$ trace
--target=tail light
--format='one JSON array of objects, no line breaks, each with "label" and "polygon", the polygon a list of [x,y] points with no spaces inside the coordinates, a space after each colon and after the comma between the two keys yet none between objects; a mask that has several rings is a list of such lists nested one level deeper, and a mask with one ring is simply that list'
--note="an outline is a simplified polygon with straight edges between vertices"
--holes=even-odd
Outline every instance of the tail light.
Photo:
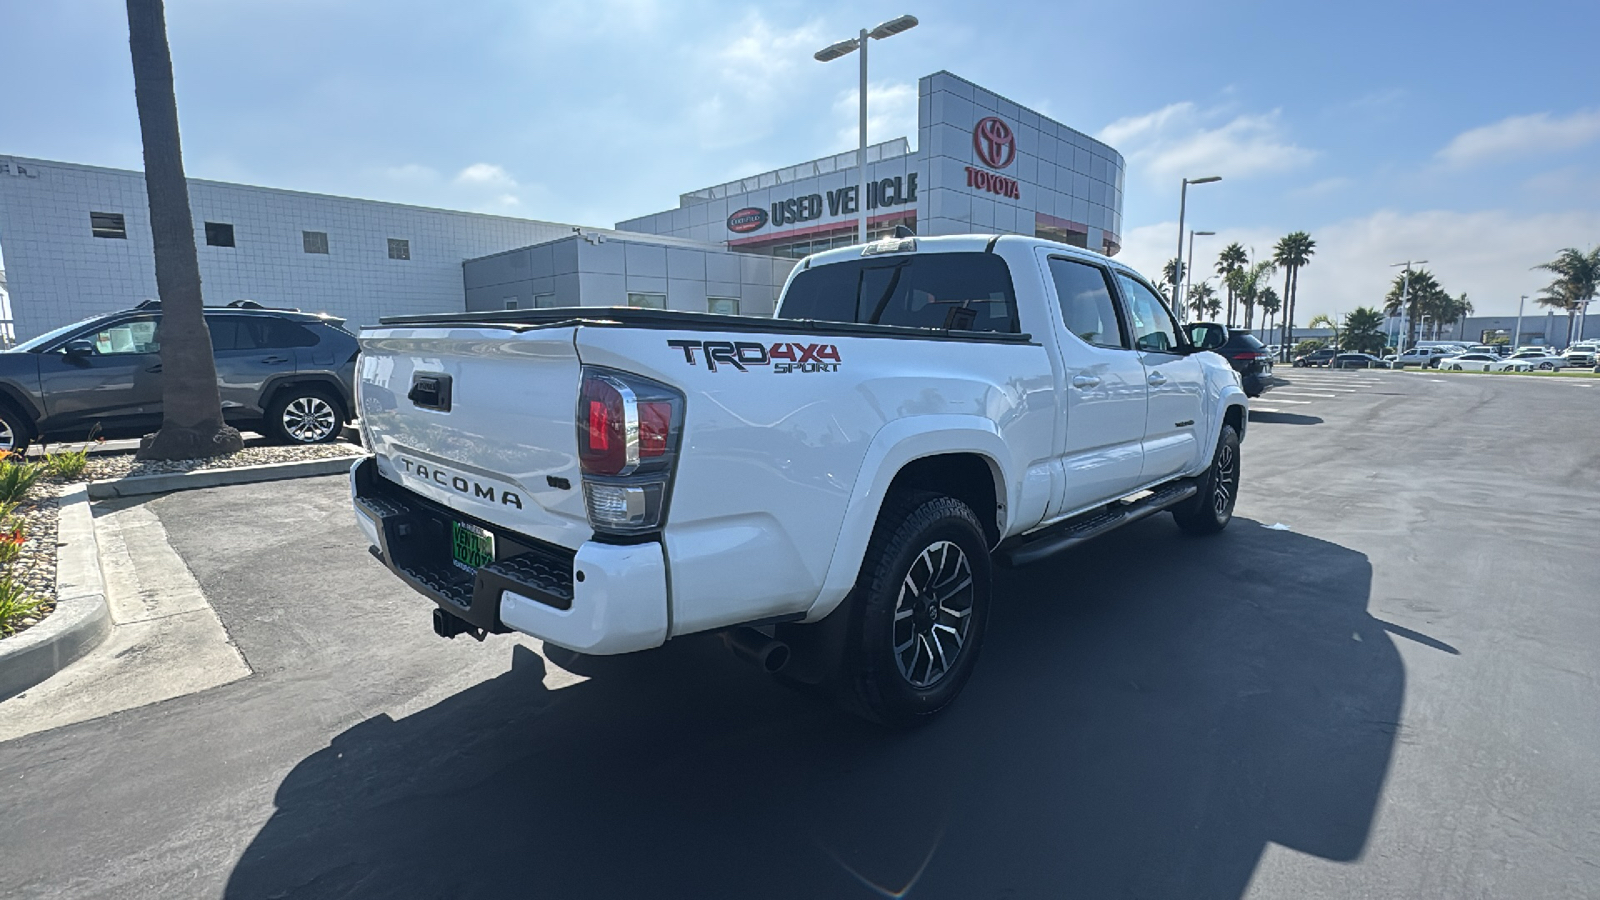
[{"label": "tail light", "polygon": [[1233,354],[1231,358],[1236,360],[1247,361],[1261,360],[1269,358],[1269,354],[1261,352],[1255,352],[1242,352]]},{"label": "tail light", "polygon": [[585,366],[583,370],[576,421],[580,465],[590,525],[598,532],[620,535],[647,533],[659,529],[665,520],[668,496],[682,431],[684,396],[671,387],[631,374]]}]

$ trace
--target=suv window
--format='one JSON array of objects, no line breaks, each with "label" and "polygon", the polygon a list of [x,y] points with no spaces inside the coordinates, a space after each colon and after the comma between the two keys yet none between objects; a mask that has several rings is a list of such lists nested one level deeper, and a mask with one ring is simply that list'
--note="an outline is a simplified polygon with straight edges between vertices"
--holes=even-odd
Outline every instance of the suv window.
[{"label": "suv window", "polygon": [[295,323],[279,318],[264,316],[221,315],[206,317],[214,352],[241,350],[274,349],[313,346],[318,343],[317,337],[307,329]]},{"label": "suv window", "polygon": [[915,256],[869,259],[816,266],[798,273],[788,287],[778,318],[879,324],[944,329],[1013,333],[1019,330],[1013,285],[1007,266],[999,256],[986,253],[940,253]]},{"label": "suv window", "polygon": [[1124,273],[1118,271],[1118,277],[1127,299],[1135,348],[1142,351],[1161,352],[1172,352],[1180,346],[1177,326],[1161,301],[1151,289]]},{"label": "suv window", "polygon": [[155,317],[143,317],[116,323],[84,337],[93,343],[97,355],[151,354],[159,352],[158,321]]},{"label": "suv window", "polygon": [[1242,330],[1233,330],[1228,340],[1222,347],[1229,349],[1239,349],[1262,350],[1266,349],[1266,345],[1251,332]]},{"label": "suv window", "polygon": [[1129,344],[1122,328],[1106,270],[1098,266],[1060,257],[1050,257],[1049,264],[1066,329],[1089,345],[1128,350]]}]

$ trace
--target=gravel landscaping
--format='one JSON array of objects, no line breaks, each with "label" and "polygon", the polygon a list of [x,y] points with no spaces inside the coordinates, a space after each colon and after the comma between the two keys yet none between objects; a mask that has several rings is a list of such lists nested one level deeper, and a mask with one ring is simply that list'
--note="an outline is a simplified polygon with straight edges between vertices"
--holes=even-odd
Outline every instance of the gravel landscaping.
[{"label": "gravel landscaping", "polygon": [[[58,498],[63,485],[136,476],[357,456],[364,452],[358,445],[340,442],[308,446],[253,446],[231,455],[206,459],[173,461],[135,461],[134,451],[92,452],[81,475],[68,479],[45,471],[29,490],[10,517],[12,524],[20,524],[26,538],[11,569],[14,582],[21,584],[30,596],[45,599],[36,613],[0,625],[0,640],[36,624],[55,609],[57,528],[59,512]],[[52,451],[76,449],[68,446],[50,447]]]}]

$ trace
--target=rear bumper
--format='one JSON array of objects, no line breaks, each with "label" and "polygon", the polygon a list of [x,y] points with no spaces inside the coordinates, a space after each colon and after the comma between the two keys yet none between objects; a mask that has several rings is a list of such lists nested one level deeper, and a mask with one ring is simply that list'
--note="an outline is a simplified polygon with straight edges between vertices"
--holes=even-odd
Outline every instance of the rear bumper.
[{"label": "rear bumper", "polygon": [[[625,545],[585,542],[575,552],[502,529],[431,502],[380,477],[371,456],[353,464],[350,474],[352,499],[358,523],[380,561],[409,586],[451,614],[490,633],[521,632],[572,650],[597,655],[626,653],[658,646],[667,638],[667,594],[665,561],[661,545],[655,542]],[[467,522],[492,531],[496,539],[496,561],[469,573],[450,560],[449,539],[451,521]]]}]

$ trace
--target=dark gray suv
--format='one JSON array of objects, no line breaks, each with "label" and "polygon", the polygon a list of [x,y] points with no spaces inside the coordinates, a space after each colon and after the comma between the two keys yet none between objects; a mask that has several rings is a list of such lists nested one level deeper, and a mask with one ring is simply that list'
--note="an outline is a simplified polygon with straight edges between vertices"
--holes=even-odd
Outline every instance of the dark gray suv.
[{"label": "dark gray suv", "polygon": [[[159,302],[148,301],[135,309],[95,317],[51,331],[0,354],[0,450],[20,451],[36,440],[82,440],[93,432],[108,438],[136,437],[157,430],[162,417]],[[327,443],[338,438],[343,424],[351,418],[354,367],[359,348],[357,339],[342,328],[343,320],[294,310],[268,309],[249,301],[204,309],[213,345],[224,417],[230,425],[260,432],[287,444]]]}]

